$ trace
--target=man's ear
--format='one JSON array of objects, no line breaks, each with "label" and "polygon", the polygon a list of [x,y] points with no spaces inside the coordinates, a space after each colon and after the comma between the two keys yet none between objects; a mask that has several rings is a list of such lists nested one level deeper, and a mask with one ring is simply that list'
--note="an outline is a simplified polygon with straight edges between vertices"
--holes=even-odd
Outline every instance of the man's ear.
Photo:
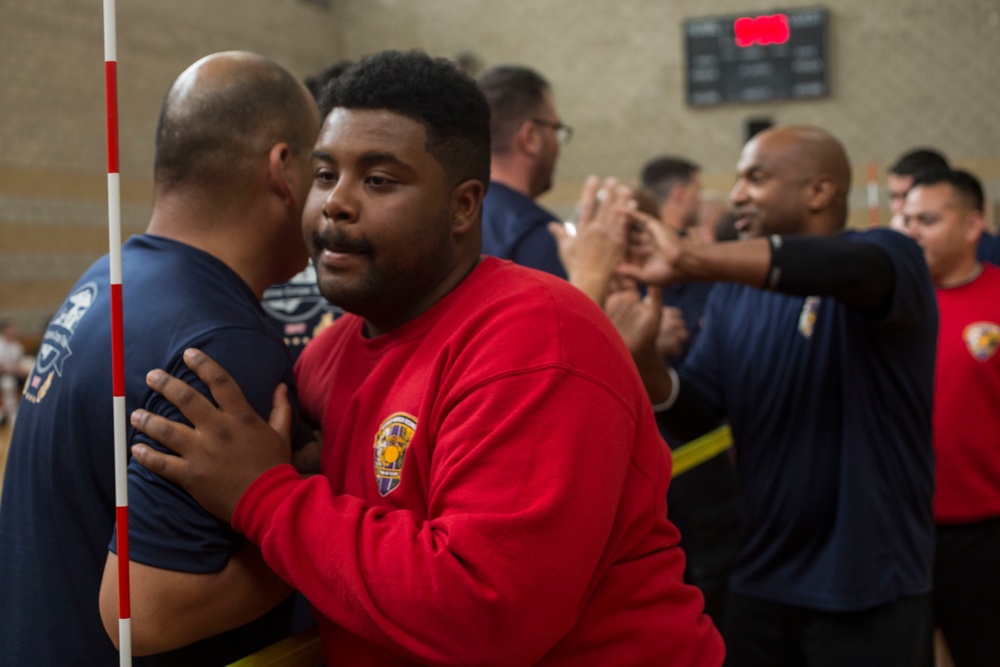
[{"label": "man's ear", "polygon": [[288,144],[283,142],[274,145],[269,152],[268,159],[268,185],[273,192],[294,209],[297,205],[293,192],[294,182],[296,178],[295,172],[291,167],[291,162],[294,157],[294,152]]},{"label": "man's ear", "polygon": [[837,189],[832,175],[823,173],[814,177],[806,184],[807,192],[807,207],[814,211],[821,210],[828,207],[835,197]]},{"label": "man's ear", "polygon": [[525,153],[531,156],[537,155],[542,150],[542,138],[535,123],[529,120],[525,120],[520,125],[515,135],[515,144]]},{"label": "man's ear", "polygon": [[476,179],[470,179],[461,183],[453,190],[451,202],[451,224],[452,233],[457,236],[464,236],[471,232],[479,223],[481,206],[485,191],[484,183]]},{"label": "man's ear", "polygon": [[971,243],[977,242],[981,236],[986,230],[986,221],[983,212],[976,210],[966,213],[966,221],[968,225],[968,229],[966,233],[966,239]]}]

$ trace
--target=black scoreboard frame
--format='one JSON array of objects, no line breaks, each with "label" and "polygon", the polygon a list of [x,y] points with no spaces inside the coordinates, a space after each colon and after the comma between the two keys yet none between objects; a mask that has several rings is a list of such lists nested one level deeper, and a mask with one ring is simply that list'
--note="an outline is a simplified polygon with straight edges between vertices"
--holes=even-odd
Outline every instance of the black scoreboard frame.
[{"label": "black scoreboard frame", "polygon": [[[752,13],[687,19],[683,25],[685,48],[686,100],[689,106],[699,108],[726,104],[822,98],[830,95],[828,34],[829,11],[825,6],[784,9]],[[737,46],[735,24],[738,19],[758,19],[777,15],[787,16],[788,40],[780,44]]]}]

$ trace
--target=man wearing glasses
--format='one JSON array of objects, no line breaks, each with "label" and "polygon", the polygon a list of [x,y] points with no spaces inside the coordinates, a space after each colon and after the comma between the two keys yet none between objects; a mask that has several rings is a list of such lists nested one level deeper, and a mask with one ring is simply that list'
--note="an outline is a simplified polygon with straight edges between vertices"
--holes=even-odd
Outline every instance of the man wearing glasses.
[{"label": "man wearing glasses", "polygon": [[533,199],[550,189],[561,146],[565,146],[572,138],[572,128],[561,122],[547,81],[531,68],[502,64],[479,76],[478,83],[489,103],[491,114],[491,181],[483,202],[482,223],[482,252],[565,278],[566,272],[559,259],[556,242],[546,228],[549,223],[558,219],[554,214],[538,205]]}]

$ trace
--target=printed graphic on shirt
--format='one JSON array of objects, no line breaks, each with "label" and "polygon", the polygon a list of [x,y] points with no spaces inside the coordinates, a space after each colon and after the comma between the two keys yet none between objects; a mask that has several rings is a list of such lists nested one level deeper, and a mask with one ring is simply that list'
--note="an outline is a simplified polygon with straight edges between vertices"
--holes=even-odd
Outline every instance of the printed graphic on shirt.
[{"label": "printed graphic on shirt", "polygon": [[989,360],[996,352],[1000,343],[1000,326],[992,322],[975,322],[966,326],[963,332],[963,338],[970,353],[976,359],[981,362]]},{"label": "printed graphic on shirt", "polygon": [[76,328],[96,299],[98,292],[97,283],[91,282],[82,286],[71,294],[63,304],[44,333],[32,374],[25,386],[23,394],[25,399],[33,403],[39,403],[45,396],[51,387],[54,376],[62,376],[65,363],[73,354],[70,344]]},{"label": "printed graphic on shirt", "polygon": [[298,348],[303,347],[343,313],[342,309],[328,302],[319,291],[315,269],[311,260],[306,268],[287,283],[269,287],[264,293],[261,304],[266,313],[281,326],[285,344]]},{"label": "printed graphic on shirt", "polygon": [[401,481],[406,453],[417,427],[416,417],[406,413],[399,412],[391,415],[382,423],[374,441],[374,467],[377,486],[380,495],[384,497],[397,488]]},{"label": "printed graphic on shirt", "polygon": [[816,296],[810,296],[805,299],[798,323],[798,330],[806,339],[811,338],[814,330],[821,299]]}]

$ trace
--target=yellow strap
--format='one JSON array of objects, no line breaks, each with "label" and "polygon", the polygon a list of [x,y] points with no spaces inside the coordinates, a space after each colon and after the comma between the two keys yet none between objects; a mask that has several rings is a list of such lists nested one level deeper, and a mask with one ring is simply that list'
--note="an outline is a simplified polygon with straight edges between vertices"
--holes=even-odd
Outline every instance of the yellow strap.
[{"label": "yellow strap", "polygon": [[672,451],[673,464],[672,477],[675,477],[697,466],[731,448],[733,443],[731,430],[728,425],[724,425],[694,440],[679,447]]},{"label": "yellow strap", "polygon": [[323,654],[317,626],[313,626],[233,663],[228,667],[316,667],[323,663]]}]

